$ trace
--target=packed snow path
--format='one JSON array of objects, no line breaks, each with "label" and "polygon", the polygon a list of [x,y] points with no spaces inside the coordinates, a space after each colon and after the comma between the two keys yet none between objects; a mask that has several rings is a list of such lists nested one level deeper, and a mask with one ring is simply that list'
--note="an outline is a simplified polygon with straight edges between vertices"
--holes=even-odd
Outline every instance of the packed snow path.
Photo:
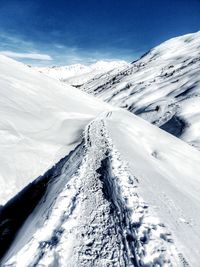
[{"label": "packed snow path", "polygon": [[49,188],[32,215],[28,218],[10,249],[2,262],[1,266],[31,267],[38,266],[98,267],[109,266],[119,267],[136,266],[148,267],[159,266],[188,266],[184,258],[176,249],[171,235],[159,220],[149,212],[149,207],[138,194],[138,179],[130,175],[126,164],[121,160],[119,152],[115,149],[106,130],[105,121],[100,118],[91,122],[86,129],[83,143],[67,158],[59,176],[53,181],[49,181]]}]

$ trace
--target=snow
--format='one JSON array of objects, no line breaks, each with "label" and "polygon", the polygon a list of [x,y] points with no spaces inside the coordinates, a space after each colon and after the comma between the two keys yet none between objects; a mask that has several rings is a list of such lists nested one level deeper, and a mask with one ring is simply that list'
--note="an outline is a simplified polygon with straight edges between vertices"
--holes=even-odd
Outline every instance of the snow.
[{"label": "snow", "polygon": [[[124,108],[158,126],[173,134],[192,145],[200,149],[200,114],[199,110],[200,102],[200,52],[199,48],[200,40],[200,32],[195,33],[182,36],[171,39],[152,49],[141,58],[130,66],[123,66],[120,70],[116,69],[105,74],[94,78],[83,85],[80,89],[98,97],[118,107]],[[174,117],[177,121],[181,119],[182,123],[174,123],[174,120],[167,124],[166,123]]]},{"label": "snow", "polygon": [[1,266],[62,266],[128,266],[191,266],[198,267],[200,250],[198,245],[200,238],[199,219],[200,199],[199,195],[200,185],[199,181],[200,163],[200,152],[187,144],[128,112],[119,109],[101,113],[86,126],[83,137],[83,141],[65,161],[63,166],[55,178],[50,178],[48,190],[39,202],[35,210],[24,223],[11,247],[2,260]]},{"label": "snow", "polygon": [[126,66],[129,64],[125,61],[120,60],[116,61],[106,61],[100,60],[95,63],[88,65],[77,64],[65,66],[40,67],[36,67],[35,69],[43,73],[48,76],[64,82],[71,85],[78,86],[82,85],[91,79],[98,75],[100,75],[112,70],[121,68],[122,66]]},{"label": "snow", "polygon": [[199,256],[199,220],[200,198],[199,194],[200,152],[182,141],[152,126],[138,118],[124,112],[124,115],[120,110],[120,114],[116,112],[113,113],[109,128],[110,135],[115,146],[121,153],[121,155],[129,164],[132,174],[138,178],[140,187],[140,191],[143,198],[151,207],[155,207],[159,218],[166,224],[171,231],[174,238],[190,267],[191,266],[198,266]]},{"label": "snow", "polygon": [[[0,131],[1,135],[0,144],[0,173],[1,177],[0,202],[5,205],[0,208],[0,266],[5,267],[51,266],[70,267],[100,267],[105,266],[128,267],[183,266],[198,267],[200,258],[200,211],[200,152],[185,142],[125,110],[111,106],[70,86],[60,82],[22,64],[0,55]],[[160,75],[159,64],[165,66],[171,57],[182,67],[183,61],[177,58],[178,48],[185,43],[179,54],[184,58],[189,45],[194,53],[189,54],[194,61],[199,33],[172,40],[153,50],[139,61],[130,66],[123,66],[123,70],[112,70],[87,83],[89,92],[93,94],[96,83],[98,96],[116,105],[122,106],[118,101],[128,104],[130,110],[151,121],[158,120],[156,124],[163,127],[175,123],[188,126],[180,134],[181,138],[198,147],[198,117],[199,112],[198,97],[185,97],[181,88],[176,88],[174,81],[164,80],[163,76],[155,78],[161,81],[153,86],[154,72]],[[179,82],[192,86],[191,75],[197,80],[197,61],[186,66],[187,74],[182,73],[183,77]],[[198,95],[198,80],[192,89]],[[144,105],[149,105],[150,113]]]},{"label": "snow", "polygon": [[[47,195],[41,201],[35,213],[30,217],[22,228],[10,250],[2,262],[2,266],[52,266],[56,261],[57,266],[120,266],[154,266],[158,263],[162,266],[170,266],[179,263],[178,251],[171,239],[171,235],[160,221],[148,211],[148,206],[138,194],[138,180],[130,175],[118,152],[114,147],[106,129],[105,113],[104,113],[88,125],[85,131],[85,151],[75,150],[73,158],[73,164],[65,165],[61,175],[50,189]],[[82,162],[78,171],[73,167],[76,161]],[[107,114],[112,118],[112,113]]]},{"label": "snow", "polygon": [[81,138],[81,134],[84,129],[86,124],[104,110],[109,109],[107,105],[69,86],[60,83],[39,73],[31,68],[0,55],[0,114],[1,112],[0,121],[0,182],[1,186],[0,191],[0,205],[7,201],[31,181],[42,174],[77,145]]}]

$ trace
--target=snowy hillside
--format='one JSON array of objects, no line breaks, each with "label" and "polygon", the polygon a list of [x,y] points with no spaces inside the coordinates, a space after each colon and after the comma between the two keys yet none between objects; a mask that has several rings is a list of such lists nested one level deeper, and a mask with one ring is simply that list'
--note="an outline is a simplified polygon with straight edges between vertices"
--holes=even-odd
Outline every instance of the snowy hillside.
[{"label": "snowy hillside", "polygon": [[95,78],[89,81],[81,87],[82,90],[92,94],[116,106],[125,108],[178,137],[195,146],[200,148],[200,32],[196,33],[174,38],[156,47],[148,52],[139,60],[132,63],[132,66],[124,67],[120,70],[114,70],[108,73]]},{"label": "snowy hillside", "polygon": [[20,63],[14,61],[3,56],[0,56],[0,110],[1,114],[0,119],[0,147],[1,151],[0,156],[0,204],[2,204],[15,194],[34,178],[42,174],[80,142],[81,134],[85,127],[91,119],[97,116],[97,114],[108,108],[107,105],[83,93],[76,89],[58,82],[43,75]]},{"label": "snowy hillside", "polygon": [[0,208],[0,266],[5,267],[55,266],[66,267],[97,267],[112,266],[121,267],[185,266],[198,267],[200,258],[200,211],[200,152],[187,144],[127,111],[115,108],[64,84],[49,78],[28,67],[4,57],[0,57],[1,142],[0,191],[1,201],[7,201],[11,196],[15,196]]},{"label": "snowy hillside", "polygon": [[129,64],[125,61],[97,61],[96,63],[86,66],[87,65],[77,64],[67,66],[63,66],[41,67],[36,67],[35,69],[45,74],[50,77],[60,80],[67,83],[71,85],[78,86],[82,85],[91,79],[98,75],[102,74],[111,70],[120,68],[124,66],[128,66]]}]

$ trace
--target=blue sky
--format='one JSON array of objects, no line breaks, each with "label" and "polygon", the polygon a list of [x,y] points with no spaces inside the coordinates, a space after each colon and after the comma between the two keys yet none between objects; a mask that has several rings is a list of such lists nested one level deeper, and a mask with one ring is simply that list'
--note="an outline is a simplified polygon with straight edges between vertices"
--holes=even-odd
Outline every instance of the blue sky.
[{"label": "blue sky", "polygon": [[84,63],[88,64],[100,59],[124,59],[128,61],[132,61],[154,46],[172,37],[200,30],[200,0],[81,0],[0,0],[0,53],[8,55],[26,63],[37,65],[43,65]]}]

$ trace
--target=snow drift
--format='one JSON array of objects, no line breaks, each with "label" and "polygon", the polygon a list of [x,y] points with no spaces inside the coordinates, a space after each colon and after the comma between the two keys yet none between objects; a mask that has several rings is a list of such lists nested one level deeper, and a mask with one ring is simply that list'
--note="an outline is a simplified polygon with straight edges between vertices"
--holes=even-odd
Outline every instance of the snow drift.
[{"label": "snow drift", "polygon": [[1,187],[0,192],[0,204],[5,203],[9,198],[13,196],[29,182],[34,178],[42,174],[61,158],[67,154],[80,142],[82,132],[90,120],[109,107],[105,104],[69,86],[60,83],[37,72],[20,63],[14,61],[3,56],[0,56],[0,110],[1,114],[0,119],[0,147],[1,151],[0,156],[0,183]]}]

